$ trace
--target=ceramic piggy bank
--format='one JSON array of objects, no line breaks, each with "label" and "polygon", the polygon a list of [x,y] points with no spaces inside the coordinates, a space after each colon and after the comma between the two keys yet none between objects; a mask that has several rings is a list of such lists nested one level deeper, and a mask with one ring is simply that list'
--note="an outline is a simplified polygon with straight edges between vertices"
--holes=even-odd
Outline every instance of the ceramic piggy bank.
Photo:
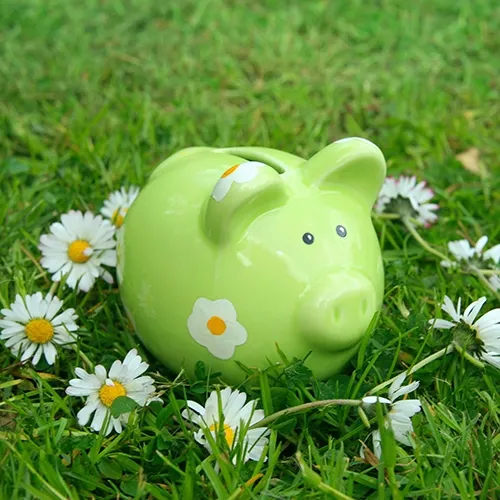
[{"label": "ceramic piggy bank", "polygon": [[363,138],[348,138],[332,143],[307,160],[279,150],[256,147],[235,147],[223,148],[193,147],[176,152],[157,167],[129,210],[119,234],[118,254],[118,280],[123,303],[140,339],[153,355],[176,373],[182,368],[191,375],[197,360],[203,361],[229,383],[238,383],[246,376],[236,360],[249,367],[264,369],[279,360],[277,345],[289,359],[302,358],[311,352],[305,363],[319,379],[323,379],[339,371],[355,352],[374,314],[382,306],[384,275],[380,247],[371,219],[371,210],[387,173],[384,157],[378,146]]}]

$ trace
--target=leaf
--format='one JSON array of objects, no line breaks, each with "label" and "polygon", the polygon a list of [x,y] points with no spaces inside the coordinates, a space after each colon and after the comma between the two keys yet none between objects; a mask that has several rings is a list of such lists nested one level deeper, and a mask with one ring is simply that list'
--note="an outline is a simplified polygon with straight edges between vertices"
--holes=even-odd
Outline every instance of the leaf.
[{"label": "leaf", "polygon": [[118,396],[113,402],[111,408],[111,413],[114,418],[118,418],[122,414],[130,412],[134,409],[139,406],[134,400],[126,396]]},{"label": "leaf", "polygon": [[140,465],[135,462],[132,459],[125,455],[120,453],[118,455],[118,453],[114,456],[114,460],[119,463],[123,470],[133,473],[138,473],[139,469],[140,469]]},{"label": "leaf", "polygon": [[50,373],[42,372],[38,372],[38,376],[43,379],[46,380],[52,380],[57,379],[59,378],[55,375]]},{"label": "leaf", "polygon": [[121,479],[122,475],[122,469],[119,463],[115,461],[107,459],[104,459],[99,465],[98,467],[101,473],[104,477],[112,479],[117,479],[115,480]]},{"label": "leaf", "polygon": [[195,376],[197,380],[205,380],[207,375],[207,372],[205,364],[201,361],[200,360],[196,362],[194,372],[195,370]]},{"label": "leaf", "polygon": [[288,388],[292,389],[298,387],[302,385],[306,385],[310,381],[312,374],[311,370],[305,366],[301,364],[293,365],[286,368],[285,375],[286,381]]},{"label": "leaf", "polygon": [[139,483],[139,478],[135,477],[125,480],[120,483],[120,488],[122,492],[130,496],[135,497],[142,491],[142,487],[141,489]]},{"label": "leaf", "polygon": [[483,176],[487,176],[489,174],[482,165],[480,161],[480,153],[478,148],[473,147],[457,155],[456,154],[456,159],[460,162],[465,169],[477,175]]},{"label": "leaf", "polygon": [[0,389],[4,389],[10,387],[21,384],[24,381],[21,379],[17,379],[9,381],[0,384]]}]

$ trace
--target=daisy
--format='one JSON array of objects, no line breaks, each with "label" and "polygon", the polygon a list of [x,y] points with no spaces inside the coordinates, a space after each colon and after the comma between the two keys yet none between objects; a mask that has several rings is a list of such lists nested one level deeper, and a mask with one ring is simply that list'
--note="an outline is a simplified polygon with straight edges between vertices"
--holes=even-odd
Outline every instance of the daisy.
[{"label": "daisy", "polygon": [[383,212],[396,213],[404,217],[410,216],[415,218],[426,227],[437,220],[437,215],[433,212],[438,209],[439,205],[427,202],[434,196],[434,192],[426,186],[425,180],[416,185],[416,176],[411,177],[401,176],[397,179],[390,177],[386,178],[379,194],[375,207],[376,212],[380,213]]},{"label": "daisy", "polygon": [[128,191],[125,187],[111,193],[104,203],[104,207],[99,211],[107,218],[119,229],[122,225],[128,210],[139,194],[139,187],[135,186],[131,186]]},{"label": "daisy", "polygon": [[468,240],[464,239],[448,242],[448,248],[451,253],[457,262],[445,260],[441,261],[441,265],[444,267],[456,267],[458,263],[472,264],[481,266],[484,264],[492,264],[488,267],[495,267],[498,265],[500,258],[500,244],[494,246],[483,253],[483,251],[488,241],[488,236],[482,235],[473,247]]},{"label": "daisy", "polygon": [[[468,262],[476,255],[480,241],[476,245],[476,247],[472,247],[468,241],[469,240],[461,239],[463,240],[452,241],[448,242],[447,246],[456,261],[461,262]],[[447,260],[443,260],[440,264],[444,267],[457,267],[457,262],[455,262]]]},{"label": "daisy", "polygon": [[44,298],[40,292],[22,297],[17,293],[14,303],[10,304],[10,309],[4,309],[0,311],[4,316],[0,321],[0,339],[5,340],[5,346],[11,350],[16,357],[21,352],[21,363],[31,358],[32,365],[37,365],[43,354],[48,364],[53,366],[57,353],[55,345],[64,345],[74,342],[74,338],[68,333],[76,331],[78,327],[75,321],[77,317],[73,308],[61,311],[63,303],[60,299],[49,294]]},{"label": "daisy", "polygon": [[486,297],[483,297],[473,302],[461,314],[461,298],[459,298],[456,309],[449,296],[445,296],[443,304],[441,308],[451,317],[452,321],[441,319],[432,319],[428,321],[435,329],[451,329],[453,334],[454,343],[468,352],[477,359],[486,361],[497,368],[500,368],[500,308],[494,308],[475,321],[482,307],[486,301]]},{"label": "daisy", "polygon": [[[188,408],[181,413],[184,418],[199,426],[199,430],[194,435],[195,440],[202,445],[211,453],[213,452],[209,442],[206,438],[203,429],[209,430],[214,438],[221,427],[221,419],[223,422],[224,438],[231,451],[234,449],[237,442],[242,438],[244,461],[253,460],[258,461],[261,457],[268,440],[267,436],[271,431],[267,428],[247,429],[251,426],[264,418],[264,411],[255,409],[256,401],[250,401],[245,404],[247,395],[237,390],[233,391],[228,387],[220,391],[220,399],[216,391],[212,391],[204,407],[194,401],[187,400]],[[219,414],[219,401],[222,409],[222,415]],[[233,456],[233,464],[236,464],[236,456]],[[268,460],[266,455],[264,461]]]},{"label": "daisy", "polygon": [[[406,376],[406,372],[402,372],[394,381],[390,387],[388,393],[389,399],[375,396],[367,396],[362,399],[364,408],[367,409],[373,407],[377,400],[381,403],[389,405],[390,409],[385,418],[385,425],[392,428],[396,441],[411,447],[411,442],[408,437],[413,431],[413,425],[411,419],[421,408],[421,402],[417,399],[410,399],[395,401],[400,397],[405,395],[413,391],[418,388],[419,382],[417,381],[405,386],[401,386]],[[380,432],[377,428],[372,434],[373,446],[375,455],[380,459],[381,455],[381,439]],[[363,446],[360,452],[361,457],[364,458]]]},{"label": "daisy", "polygon": [[39,247],[43,255],[40,264],[52,274],[52,281],[60,281],[63,276],[67,275],[66,284],[73,289],[78,285],[79,290],[86,292],[94,285],[96,278],[101,277],[108,283],[113,283],[113,276],[101,266],[116,266],[116,253],[115,248],[116,242],[114,238],[115,228],[108,220],[104,220],[100,215],[95,216],[89,210],[84,214],[80,211],[72,210],[61,216],[61,222],[56,222],[50,225],[51,234],[42,234]]},{"label": "daisy", "polygon": [[[97,365],[91,375],[81,368],[75,368],[75,374],[79,377],[69,381],[70,386],[66,388],[66,394],[73,396],[88,396],[85,405],[77,414],[78,423],[82,426],[86,425],[93,413],[95,413],[90,426],[96,433],[101,430],[106,416],[116,398],[120,396],[126,396],[132,399],[141,407],[147,406],[153,401],[162,401],[158,398],[151,395],[155,392],[154,381],[150,376],[140,376],[150,367],[137,353],[137,349],[133,349],[128,352],[123,362],[119,360],[114,361],[108,373],[103,365]],[[105,432],[107,436],[114,428],[117,433],[121,433],[128,420],[130,413],[124,413],[117,418],[111,417]]]}]

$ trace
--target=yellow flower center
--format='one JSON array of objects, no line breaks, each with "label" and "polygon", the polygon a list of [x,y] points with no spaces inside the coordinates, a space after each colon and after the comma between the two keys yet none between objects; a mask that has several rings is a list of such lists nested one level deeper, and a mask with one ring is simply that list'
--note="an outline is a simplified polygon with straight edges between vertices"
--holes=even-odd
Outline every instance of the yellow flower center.
[{"label": "yellow flower center", "polygon": [[68,255],[71,260],[76,263],[85,263],[90,259],[90,255],[85,255],[84,251],[90,248],[90,244],[84,240],[76,240],[70,244],[68,250]]},{"label": "yellow flower center", "polygon": [[207,322],[207,327],[211,334],[216,335],[223,335],[226,330],[226,325],[225,321],[221,318],[217,316],[212,316]]},{"label": "yellow flower center", "polygon": [[126,208],[122,209],[123,213],[123,215],[120,211],[120,208],[117,208],[113,213],[111,219],[111,220],[116,227],[119,228],[121,227],[124,221],[125,216],[127,212]]},{"label": "yellow flower center", "polygon": [[126,390],[122,384],[116,381],[113,381],[114,385],[106,385],[108,384],[103,385],[99,391],[99,397],[101,401],[105,406],[110,407],[116,398],[120,396],[126,396],[127,393]]},{"label": "yellow flower center", "polygon": [[222,174],[221,178],[224,178],[230,175],[231,174],[238,168],[239,164],[236,164],[228,169]]},{"label": "yellow flower center", "polygon": [[37,319],[33,319],[26,324],[25,331],[26,335],[31,342],[35,343],[42,344],[46,343],[52,339],[54,334],[54,329],[52,325],[48,320],[41,318]]},{"label": "yellow flower center", "polygon": [[[233,430],[228,424],[224,424],[224,433],[226,441],[230,448],[233,444],[235,436],[235,432]],[[216,431],[217,426],[216,422],[209,427],[210,431]]]}]

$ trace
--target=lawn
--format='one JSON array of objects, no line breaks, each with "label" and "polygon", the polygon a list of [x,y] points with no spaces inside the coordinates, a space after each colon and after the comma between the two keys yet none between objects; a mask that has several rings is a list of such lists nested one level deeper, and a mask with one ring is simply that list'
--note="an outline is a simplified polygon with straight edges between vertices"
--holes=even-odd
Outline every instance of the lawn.
[{"label": "lawn", "polygon": [[[123,186],[144,186],[155,167],[172,153],[189,146],[259,145],[280,149],[307,158],[337,139],[359,135],[377,144],[386,156],[388,176],[414,175],[433,189],[438,218],[429,228],[417,227],[419,242],[401,220],[372,213],[386,268],[383,309],[363,347],[338,375],[320,381],[297,359],[260,373],[253,373],[239,387],[268,415],[287,408],[328,399],[360,400],[372,389],[448,346],[449,331],[429,328],[429,319],[447,317],[441,309],[445,295],[464,306],[486,296],[480,315],[500,306],[499,295],[485,285],[485,276],[443,267],[436,252],[451,258],[448,242],[466,238],[473,246],[482,235],[489,235],[487,249],[500,242],[500,126],[500,76],[498,67],[500,11],[494,1],[427,0],[411,4],[394,0],[365,2],[209,0],[156,2],[151,0],[89,0],[85,2],[3,0],[0,11],[0,309],[9,309],[16,296],[53,291],[51,276],[41,265],[40,237],[68,210],[99,212],[109,194]],[[113,285],[99,278],[88,293],[57,285],[56,294],[79,317],[76,349],[59,349],[54,365],[23,363],[0,341],[0,499],[327,498],[500,498],[500,371],[489,363],[473,364],[468,346],[433,360],[406,378],[404,385],[419,380],[419,388],[404,397],[420,399],[421,409],[413,417],[412,445],[404,445],[382,430],[383,456],[376,458],[370,433],[380,424],[385,407],[381,404],[364,415],[351,406],[318,406],[271,421],[266,461],[227,462],[222,451],[211,454],[197,442],[181,414],[188,398],[204,405],[211,391],[225,384],[200,367],[194,378],[168,371],[140,343],[119,299],[115,268]],[[76,421],[84,400],[65,393],[76,367],[109,366],[136,347],[162,400],[136,410],[122,432],[100,433]],[[387,397],[387,386],[377,394]],[[369,448],[360,456],[362,442]]]}]

